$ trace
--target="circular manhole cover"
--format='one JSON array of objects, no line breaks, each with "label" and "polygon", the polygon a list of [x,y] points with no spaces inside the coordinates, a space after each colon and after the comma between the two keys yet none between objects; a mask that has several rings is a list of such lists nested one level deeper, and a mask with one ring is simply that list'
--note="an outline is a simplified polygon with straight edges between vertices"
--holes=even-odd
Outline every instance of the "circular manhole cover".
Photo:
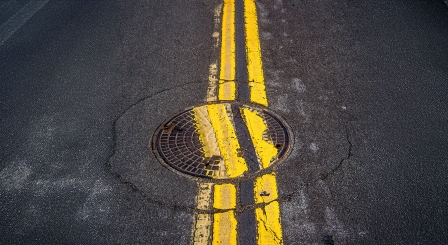
[{"label": "circular manhole cover", "polygon": [[255,174],[260,170],[268,168],[284,159],[289,152],[291,140],[291,131],[283,119],[265,108],[237,103],[217,103],[194,107],[171,116],[160,125],[154,134],[151,147],[161,163],[170,168],[191,176],[213,179],[224,179],[235,178]]}]

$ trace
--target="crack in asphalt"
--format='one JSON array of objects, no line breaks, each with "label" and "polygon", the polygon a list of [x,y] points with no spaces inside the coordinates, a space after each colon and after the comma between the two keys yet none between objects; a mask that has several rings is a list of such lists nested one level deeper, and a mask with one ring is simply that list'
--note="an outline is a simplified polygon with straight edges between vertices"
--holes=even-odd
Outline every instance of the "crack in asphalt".
[{"label": "crack in asphalt", "polygon": [[175,210],[179,210],[188,211],[195,210],[196,208],[187,206],[177,205],[162,201],[153,197],[149,197],[146,193],[135,185],[130,181],[124,180],[122,176],[115,170],[111,163],[111,159],[113,158],[116,153],[117,147],[117,136],[116,127],[117,123],[127,111],[134,107],[145,100],[163,93],[177,88],[181,88],[187,85],[199,83],[208,83],[203,81],[192,81],[194,82],[189,82],[181,84],[160,90],[154,93],[139,99],[135,102],[130,105],[120,113],[118,117],[113,121],[112,126],[112,153],[108,156],[105,164],[108,171],[114,176],[123,184],[128,185],[132,190],[137,192],[144,197],[149,201],[168,208]]},{"label": "crack in asphalt", "polygon": [[131,182],[129,181],[123,180],[123,179],[120,174],[114,171],[116,170],[111,169],[112,173],[120,182],[121,183],[126,185],[130,187],[133,191],[137,192],[147,200],[152,203],[154,203],[160,206],[174,210],[184,211],[185,212],[192,211],[196,210],[196,208],[185,206],[180,205],[176,205],[162,201],[156,198],[150,197],[143,191]]},{"label": "crack in asphalt", "polygon": [[267,215],[265,209],[263,208],[262,210],[263,214],[263,218],[261,218],[261,222],[263,225],[265,230],[271,234],[272,234],[275,239],[274,240],[276,244],[282,244],[282,239],[279,238],[276,232],[269,228],[268,227],[266,224],[267,220]]},{"label": "crack in asphalt", "polygon": [[[342,166],[344,162],[349,160],[351,158],[352,154],[352,149],[353,145],[351,141],[350,140],[349,132],[347,124],[349,123],[347,121],[344,125],[345,130],[346,140],[349,146],[347,152],[346,156],[342,158],[338,165],[330,171],[331,173],[332,174],[333,174]],[[324,178],[328,177],[328,174],[324,176],[321,175],[321,180],[326,179]]]},{"label": "crack in asphalt", "polygon": [[278,198],[279,202],[289,202],[292,198],[292,197],[296,195],[300,189],[304,187],[314,183],[318,181],[323,180],[335,175],[335,174],[342,166],[342,165],[352,157],[352,151],[353,145],[351,141],[350,140],[350,134],[348,126],[349,122],[348,121],[344,123],[345,133],[346,139],[345,139],[348,144],[348,148],[346,154],[334,168],[324,173],[322,173],[317,177],[306,182],[302,181],[302,185],[298,187],[298,189],[297,190]]}]

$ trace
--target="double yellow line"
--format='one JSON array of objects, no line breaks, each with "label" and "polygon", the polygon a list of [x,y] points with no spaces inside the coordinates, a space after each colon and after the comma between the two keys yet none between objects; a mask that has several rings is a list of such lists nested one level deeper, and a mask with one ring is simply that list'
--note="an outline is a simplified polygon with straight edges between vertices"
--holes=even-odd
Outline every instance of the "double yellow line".
[{"label": "double yellow line", "polygon": [[[229,103],[216,103],[194,108],[193,113],[205,157],[220,156],[219,169],[211,177],[217,179],[235,178],[245,173],[248,169],[245,159],[239,153],[240,147],[233,124],[233,115]],[[193,232],[193,244],[237,244],[237,192],[238,186],[232,183],[215,184],[211,183],[200,183],[197,199],[197,210]],[[254,200],[257,207],[254,211],[255,215],[257,232],[256,236],[257,244],[282,244],[282,234],[275,172],[257,177],[254,181]],[[248,78],[249,96],[250,102],[268,107],[268,102],[265,87],[258,27],[257,14],[255,0],[244,0],[244,27]],[[235,9],[235,0],[224,0],[222,15],[220,66],[219,82],[217,92],[213,97],[220,101],[235,101],[237,92],[236,77]],[[259,161],[260,169],[267,168],[278,153],[277,148],[264,135],[267,130],[267,126],[262,116],[256,111],[246,107],[240,107],[240,113],[247,127]]]},{"label": "double yellow line", "polygon": [[[250,89],[250,101],[264,106],[268,106],[265,88],[264,77],[262,66],[261,51],[258,30],[258,24],[255,0],[244,0],[244,15],[245,27],[246,45],[248,80],[248,85]],[[222,20],[222,40],[220,66],[220,74],[218,94],[218,100],[235,100],[236,94],[236,64],[235,25],[235,0],[224,0]]]},{"label": "double yellow line", "polygon": [[[233,245],[237,244],[237,220],[236,216],[237,194],[236,186],[231,183],[220,184],[208,183],[201,183],[199,186],[199,192],[197,198],[197,207],[199,211],[196,215],[195,225],[193,229],[193,244],[197,245],[220,244]],[[255,204],[262,204],[254,210],[255,214],[257,235],[256,236],[257,244],[263,245],[266,244],[282,244],[282,232],[280,220],[280,210],[277,191],[275,173],[270,173],[256,178],[254,190]],[[247,229],[245,226],[240,229]]]}]

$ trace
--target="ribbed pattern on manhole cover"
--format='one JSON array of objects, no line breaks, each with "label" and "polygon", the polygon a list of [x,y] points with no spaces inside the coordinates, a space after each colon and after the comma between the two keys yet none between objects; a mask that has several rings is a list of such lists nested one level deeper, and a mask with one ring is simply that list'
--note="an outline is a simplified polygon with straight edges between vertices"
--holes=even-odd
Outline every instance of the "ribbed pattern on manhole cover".
[{"label": "ribbed pattern on manhole cover", "polygon": [[[200,134],[210,142],[211,139],[216,140],[216,134],[220,130],[227,130],[223,128],[213,128],[208,115],[202,115],[198,116],[198,112],[207,112],[209,105],[204,105],[189,109],[174,115],[161,124],[154,134],[152,147],[154,151],[163,164],[169,167],[188,175],[205,178],[222,179],[230,178],[228,177],[225,160],[216,142],[211,142],[213,143],[207,147],[212,148],[215,143],[217,149],[210,149],[208,153]],[[289,130],[284,121],[270,111],[256,107],[235,103],[224,103],[220,104],[226,108],[225,113],[220,120],[228,119],[234,131],[236,127],[247,127],[244,120],[234,120],[236,116],[241,116],[233,110],[249,109],[262,119],[267,129],[263,133],[263,139],[273,145],[277,150],[277,154],[271,160],[269,166],[285,158],[288,151],[290,142]],[[240,157],[244,154],[245,150],[239,149],[234,149],[237,156]],[[246,137],[246,140],[251,141],[250,136],[246,135],[237,135],[237,140],[241,140],[241,137]],[[211,130],[204,136],[204,128],[211,127]],[[259,165],[261,166],[260,157],[257,155]]]}]

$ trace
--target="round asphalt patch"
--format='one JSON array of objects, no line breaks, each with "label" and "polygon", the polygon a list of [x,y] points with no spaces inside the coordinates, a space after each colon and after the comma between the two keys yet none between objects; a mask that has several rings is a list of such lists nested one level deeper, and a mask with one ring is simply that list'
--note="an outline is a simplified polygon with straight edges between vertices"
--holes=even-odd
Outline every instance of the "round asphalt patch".
[{"label": "round asphalt patch", "polygon": [[[198,187],[197,181],[204,182],[223,182],[242,183],[272,170],[276,172],[279,188],[279,199],[283,199],[296,191],[297,187],[315,179],[319,179],[322,173],[330,173],[344,157],[347,147],[343,126],[325,139],[328,143],[319,145],[321,149],[325,149],[327,145],[337,146],[333,151],[320,151],[319,158],[312,151],[305,148],[308,143],[315,141],[316,133],[305,131],[297,126],[291,127],[291,134],[289,134],[289,148],[281,160],[281,153],[277,155],[278,160],[272,162],[268,168],[260,170],[258,160],[250,139],[245,145],[242,139],[251,138],[243,132],[237,133],[242,136],[239,141],[244,151],[239,151],[241,156],[245,159],[249,169],[244,178],[225,179],[203,178],[186,174],[160,163],[160,161],[149,145],[153,140],[153,133],[161,129],[173,116],[181,114],[186,110],[179,112],[179,108],[188,108],[197,109],[204,105],[203,95],[207,89],[202,82],[193,82],[156,93],[140,100],[123,112],[114,125],[114,138],[115,142],[114,153],[109,162],[113,171],[120,176],[121,181],[130,184],[143,193],[146,197],[172,207],[180,207],[195,210]],[[275,119],[279,119],[282,125],[285,126],[283,118],[298,125],[301,121],[299,116],[294,114],[287,114],[279,110],[274,113],[270,110],[252,104],[248,107],[264,114],[274,115]],[[233,118],[235,125],[242,125],[243,130],[247,125],[236,121],[244,119],[238,114],[239,110],[234,110],[235,114]],[[234,108],[248,108],[246,104],[232,102],[227,104]],[[250,166],[255,162],[258,166]],[[339,120],[333,118],[332,122]]]}]

